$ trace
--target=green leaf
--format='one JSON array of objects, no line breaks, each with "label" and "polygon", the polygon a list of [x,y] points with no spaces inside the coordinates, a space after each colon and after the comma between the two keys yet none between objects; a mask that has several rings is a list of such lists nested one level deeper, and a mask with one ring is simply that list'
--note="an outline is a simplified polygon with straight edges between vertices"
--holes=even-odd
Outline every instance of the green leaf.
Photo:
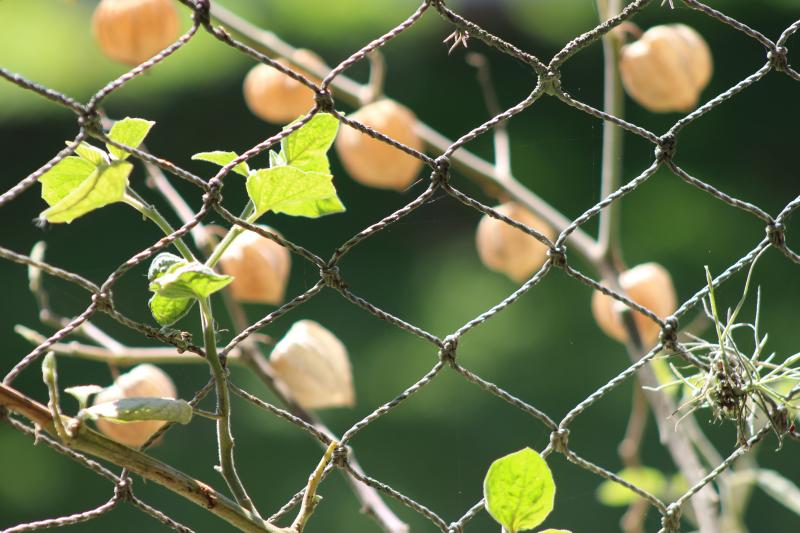
[{"label": "green leaf", "polygon": [[155,256],[150,265],[148,271],[148,281],[152,282],[153,281],[177,266],[180,265],[188,264],[188,261],[172,253],[162,252]]},{"label": "green leaf", "polygon": [[91,173],[95,171],[96,166],[81,157],[73,156],[68,156],[60,161],[44,174],[37,179],[42,185],[42,198],[51,206],[57,203],[67,196],[70,192],[79,186]]},{"label": "green leaf", "polygon": [[338,197],[330,174],[314,172],[306,172],[291,166],[281,166],[254,171],[248,178],[246,186],[249,197],[253,201],[258,216],[270,210],[288,215],[315,218],[325,215],[345,211],[344,207]]},{"label": "green leaf", "polygon": [[532,529],[542,523],[552,510],[554,505],[555,485],[550,471],[544,459],[536,452],[528,447],[492,462],[484,481],[485,506],[490,515],[510,533]]},{"label": "green leaf", "polygon": [[174,299],[187,298],[205,298],[220,290],[233,281],[233,277],[219,274],[209,267],[197,262],[183,265],[176,265],[150,283],[150,290],[161,296]]},{"label": "green leaf", "polygon": [[190,422],[193,414],[193,409],[185,400],[177,399],[149,397],[125,398],[114,401],[96,404],[79,412],[78,417],[95,420],[99,418],[103,418],[119,423],[133,422],[151,420],[158,420],[186,424]]},{"label": "green leaf", "polygon": [[174,298],[163,296],[155,293],[151,298],[148,303],[151,313],[155,320],[162,326],[170,326],[187,314],[195,302],[195,298]]},{"label": "green leaf", "polygon": [[572,533],[571,531],[563,529],[557,529],[549,528],[545,530],[542,530],[538,533]]},{"label": "green leaf", "polygon": [[[85,142],[81,142],[75,151],[80,157],[96,166],[109,163],[108,155],[104,151]],[[71,142],[67,142],[68,146]]]},{"label": "green leaf", "polygon": [[[151,129],[155,122],[137,118],[126,117],[114,124],[108,134],[109,138],[116,142],[136,149],[143,141]],[[127,159],[131,154],[110,144],[106,144],[107,149],[116,159],[121,160]]]},{"label": "green leaf", "polygon": [[281,141],[283,160],[289,165],[305,171],[329,174],[330,170],[327,153],[335,138],[339,127],[339,122],[333,115],[326,113],[318,113],[297,130],[293,132]]},{"label": "green leaf", "polygon": [[[622,470],[616,474],[626,481],[656,496],[663,493],[667,489],[668,485],[664,475],[658,469],[647,467],[631,467]],[[606,480],[598,487],[597,497],[600,502],[608,506],[626,506],[642,498],[638,494],[614,481]]]},{"label": "green leaf", "polygon": [[282,154],[283,153],[278,153],[273,150],[269,150],[269,155],[270,167],[274,167],[286,165],[286,162]]},{"label": "green leaf", "polygon": [[[69,223],[79,217],[96,209],[123,199],[128,182],[128,177],[133,168],[131,164],[126,162],[115,162],[110,165],[98,167],[79,183],[73,176],[60,180],[51,178],[45,179],[46,174],[39,179],[43,181],[43,197],[52,206],[39,215],[50,223]],[[55,198],[60,198],[54,203],[50,202]]]},{"label": "green leaf", "polygon": [[[194,154],[191,159],[210,162],[220,166],[224,166],[228,164],[239,156],[236,152],[228,151],[212,151]],[[250,174],[250,170],[246,162],[242,162],[233,167],[232,171],[246,177]]]}]

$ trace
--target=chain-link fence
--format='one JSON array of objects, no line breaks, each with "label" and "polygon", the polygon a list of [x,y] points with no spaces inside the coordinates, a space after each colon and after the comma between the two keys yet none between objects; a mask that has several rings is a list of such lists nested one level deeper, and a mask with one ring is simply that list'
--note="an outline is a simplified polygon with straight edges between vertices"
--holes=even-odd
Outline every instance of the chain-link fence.
[{"label": "chain-link fence", "polygon": [[[746,268],[767,248],[773,248],[798,265],[800,258],[785,239],[785,222],[800,205],[798,196],[774,216],[754,204],[733,197],[684,171],[673,159],[683,129],[768,75],[800,80],[800,73],[789,65],[787,42],[800,27],[800,21],[792,23],[775,40],[715,9],[694,0],[683,0],[683,4],[735,29],[763,47],[767,59],[760,69],[674,123],[662,136],[573,98],[560,83],[560,70],[569,59],[645,8],[653,0],[636,0],[603,23],[570,41],[548,62],[502,39],[450,9],[443,0],[426,0],[402,23],[357,51],[329,72],[314,73],[324,77],[319,84],[272,59],[244,41],[278,54],[286,45],[208,0],[180,0],[192,14],[193,26],[168,48],[105,86],[84,103],[0,67],[2,78],[76,113],[78,133],[65,149],[0,196],[0,207],[5,207],[90,137],[125,149],[146,166],[152,178],[162,180],[164,195],[172,192],[164,173],[194,185],[203,199],[199,212],[181,212],[184,224],[174,232],[132,256],[99,284],[27,255],[0,247],[0,257],[73,283],[90,294],[90,304],[74,318],[58,317],[50,311],[44,291],[36,294],[47,319],[61,328],[18,362],[3,379],[0,415],[7,424],[86,466],[115,485],[109,502],[83,513],[14,526],[5,531],[24,531],[84,522],[108,512],[125,501],[179,532],[191,530],[139,499],[130,488],[129,470],[164,485],[245,531],[276,531],[274,524],[304,500],[305,487],[265,522],[212,488],[138,452],[121,452],[116,463],[128,468],[117,474],[88,457],[98,449],[81,441],[63,443],[37,429],[52,427],[51,411],[13,388],[14,379],[67,337],[80,331],[92,337],[92,317],[103,313],[125,326],[174,347],[186,357],[207,353],[179,331],[164,330],[131,319],[117,310],[111,290],[126,273],[182,238],[202,233],[203,223],[212,213],[281,244],[320,272],[318,281],[310,288],[251,325],[238,316],[238,333],[220,351],[221,357],[240,357],[285,402],[285,409],[267,403],[229,382],[230,391],[303,429],[327,449],[333,443],[333,458],[322,474],[338,469],[348,477],[364,508],[385,531],[398,532],[408,530],[381,499],[387,495],[428,519],[439,531],[462,532],[485,505],[480,500],[458,517],[445,517],[361,470],[353,454],[359,432],[431,383],[440,373],[451,371],[531,416],[551,432],[550,443],[541,455],[561,454],[570,462],[602,478],[612,480],[634,491],[662,516],[662,531],[678,531],[684,506],[691,501],[701,531],[718,531],[710,485],[755,443],[775,429],[781,435],[796,435],[794,428],[779,409],[767,409],[770,420],[710,471],[703,470],[687,437],[680,431],[667,431],[666,446],[691,487],[675,501],[669,503],[572,451],[569,440],[570,426],[586,410],[624,382],[635,379],[652,387],[658,386],[649,363],[662,351],[691,362],[693,357],[679,339],[679,319],[699,306],[710,290],[703,286],[666,320],[626,297],[615,283],[618,268],[597,255],[594,242],[581,227],[637,189],[663,167],[688,184],[760,220],[767,234],[744,256],[712,280],[715,288]],[[252,147],[207,180],[145,150],[118,144],[109,138],[101,108],[106,98],[131,80],[156,66],[204,30],[222,43],[282,72],[315,91],[316,107],[299,122]],[[429,186],[411,202],[348,239],[327,259],[235,216],[220,203],[225,178],[236,165],[270,149],[320,112],[332,113],[340,121],[421,160],[429,171]],[[444,193],[467,206],[525,231],[549,247],[548,259],[540,269],[505,300],[442,338],[387,312],[354,293],[337,265],[349,251],[430,201],[438,193]],[[460,365],[457,346],[461,337],[511,305],[554,270],[560,270],[578,282],[605,293],[656,322],[662,331],[659,343],[648,350],[630,341],[632,364],[558,420]],[[537,84],[526,98],[452,142],[421,125],[421,134],[433,156],[414,150],[336,111],[337,98],[353,103],[359,86],[343,73],[427,16],[438,16],[453,25],[457,44],[477,40],[520,61],[536,74]],[[416,383],[337,436],[297,403],[265,367],[252,335],[310,299],[327,287],[375,317],[431,344],[439,359]],[[554,242],[536,230],[507,217],[460,191],[453,178],[463,167],[539,213],[548,208],[536,195],[496,176],[490,164],[460,149],[475,138],[486,134],[547,96],[650,142],[655,150],[652,165],[573,220],[547,219],[560,227]],[[647,396],[658,420],[665,422],[676,409],[668,395],[648,391]],[[571,259],[574,254],[597,268],[591,275],[578,271]],[[213,381],[195,394],[193,406],[214,389]],[[169,424],[151,438],[146,448],[169,428]],[[627,324],[636,340],[635,325]]]}]

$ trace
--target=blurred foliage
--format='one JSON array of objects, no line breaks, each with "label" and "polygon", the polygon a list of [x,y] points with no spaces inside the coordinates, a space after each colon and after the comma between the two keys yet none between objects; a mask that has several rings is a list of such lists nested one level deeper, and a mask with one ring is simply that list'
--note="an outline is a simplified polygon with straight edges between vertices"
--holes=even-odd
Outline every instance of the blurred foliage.
[{"label": "blurred foliage", "polygon": [[[367,472],[453,521],[481,497],[481,482],[492,460],[526,446],[541,451],[550,440],[543,425],[446,370],[414,397],[358,434],[352,445]],[[630,364],[622,346],[602,335],[590,317],[589,289],[555,271],[513,305],[466,335],[459,344],[459,362],[558,419]],[[516,285],[480,265],[472,243],[478,214],[447,197],[440,196],[351,251],[342,262],[342,274],[355,293],[382,308],[437,335],[446,335],[511,294]],[[241,98],[241,80],[252,61],[201,33],[176,54],[108,99],[106,109],[111,117],[140,116],[159,122],[147,141],[152,151],[208,178],[214,170],[189,156],[209,149],[244,150],[279,130],[250,115]],[[800,193],[797,167],[797,84],[775,72],[682,131],[677,154],[679,165],[712,185],[775,213]],[[670,269],[682,301],[704,286],[703,265],[718,273],[749,251],[763,236],[763,223],[722,203],[662,170],[622,202],[623,241],[629,265],[655,260]],[[0,66],[83,100],[126,70],[101,56],[90,37],[92,0],[1,0],[0,5]],[[345,342],[353,360],[358,405],[320,413],[335,432],[343,431],[412,384],[437,362],[434,347],[364,312],[328,289],[263,330],[279,338],[296,319],[317,319]],[[598,200],[602,123],[547,97],[509,121],[515,175],[568,216],[575,218]],[[430,11],[418,25],[387,46],[387,94],[413,109],[421,118],[449,136],[459,136],[487,119],[480,91],[461,49],[449,55],[441,41],[453,30]],[[37,228],[30,222],[45,207],[35,187],[0,211],[0,244],[22,253],[44,238],[50,262],[99,282],[124,261],[159,238],[158,231],[127,206],[111,205],[66,227]],[[407,17],[418,0],[223,0],[219,2],[298,46],[312,48],[333,65]],[[0,425],[0,473],[15,483],[0,483],[0,526],[75,512],[103,503],[112,486],[74,463]],[[236,399],[233,406],[238,459],[251,495],[269,514],[301,488],[322,451],[299,430]],[[526,50],[546,58],[577,33],[594,25],[595,10],[590,0],[463,0],[447,4]],[[0,80],[0,152],[5,190],[47,161],[78,129],[70,112]],[[424,180],[403,194],[368,189],[349,180],[337,160],[332,163],[336,186],[349,211],[318,222],[287,217],[264,220],[290,239],[324,256],[352,235],[406,204],[425,187]],[[693,25],[708,39],[715,57],[715,77],[702,97],[710,99],[758,69],[765,62],[764,48],[733,29],[683,6],[671,12],[655,1],[634,20],[642,27],[678,21]],[[763,294],[761,325],[779,359],[797,351],[798,269],[778,253],[767,252],[754,274]],[[577,532],[616,530],[621,510],[599,505],[594,496],[601,479],[553,455],[550,464],[558,489],[552,523]],[[570,445],[582,455],[614,472],[622,468],[615,448],[624,434],[633,383],[629,381],[594,405],[571,425]],[[0,311],[0,337],[4,342],[3,368],[9,368],[31,349],[12,329],[17,322],[42,331],[22,266],[0,261],[6,305]],[[213,425],[202,419],[170,432],[154,455],[220,488],[223,484],[212,468],[216,457]],[[325,500],[308,526],[308,532],[374,531],[340,476],[332,475],[319,489]],[[774,38],[798,17],[797,0],[708,2]],[[470,48],[489,57],[502,106],[508,108],[528,95],[536,80],[525,67],[471,39]],[[601,106],[601,48],[596,44],[571,59],[564,68],[564,86],[574,97]],[[223,523],[154,485],[136,480],[136,494],[201,532],[230,530]],[[132,270],[114,289],[120,311],[149,323],[145,266]],[[795,532],[798,519],[773,500],[755,499],[747,518],[752,532]],[[148,517],[121,507],[104,518],[69,530],[131,532],[157,528]],[[65,358],[58,362],[63,386],[112,381],[107,367]],[[89,305],[85,294],[59,280],[45,279],[56,311],[71,316]],[[758,460],[798,482],[797,444],[787,442],[779,455],[768,440]],[[626,134],[624,180],[630,180],[652,161],[652,145]],[[208,381],[208,370],[200,366],[167,367],[184,398]],[[643,462],[666,473],[674,470],[651,422],[642,450]],[[653,115],[629,102],[626,117],[658,133],[667,129],[679,115]],[[317,270],[295,256],[288,294],[297,295],[319,279]],[[711,425],[698,418],[724,456],[732,450],[735,433],[732,427]],[[238,212],[246,198],[242,179],[230,175],[225,186],[225,205]],[[433,531],[431,524],[393,500],[388,502],[416,533]],[[247,371],[233,369],[234,381],[266,400],[275,400]],[[101,317],[97,323],[124,342],[138,346],[147,340]],[[734,276],[717,294],[722,306],[736,304],[744,276]],[[174,218],[163,201],[145,185],[142,167],[137,163],[130,183]],[[36,371],[30,371],[15,383],[42,401],[46,394]],[[457,172],[453,183],[487,203],[495,202]],[[491,159],[491,137],[484,134],[467,148]],[[481,512],[467,531],[496,531],[489,515]],[[200,206],[200,191],[174,180],[193,208]],[[255,305],[247,307],[252,322],[274,309]],[[595,274],[573,254],[569,261],[589,275]],[[657,513],[649,513],[648,530],[657,530]],[[359,63],[352,75],[365,80],[366,68]],[[235,334],[223,320],[222,342]],[[191,320],[180,324],[199,334]]]}]

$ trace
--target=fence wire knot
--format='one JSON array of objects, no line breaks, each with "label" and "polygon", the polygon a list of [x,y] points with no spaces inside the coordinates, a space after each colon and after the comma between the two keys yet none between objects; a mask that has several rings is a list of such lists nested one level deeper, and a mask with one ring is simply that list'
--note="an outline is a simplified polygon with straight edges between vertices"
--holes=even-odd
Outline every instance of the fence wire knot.
[{"label": "fence wire knot", "polygon": [[442,362],[452,365],[455,363],[456,354],[458,343],[458,337],[453,335],[448,335],[444,340],[439,351],[439,357]]},{"label": "fence wire knot", "polygon": [[132,487],[132,480],[129,476],[125,476],[118,481],[115,485],[114,490],[114,494],[115,498],[119,501],[128,501],[132,500],[133,496]]},{"label": "fence wire knot", "polygon": [[320,269],[320,275],[325,284],[334,289],[339,290],[343,290],[348,288],[347,284],[343,279],[339,267],[336,265],[329,265],[331,266],[326,266]]},{"label": "fence wire knot", "polygon": [[565,428],[559,428],[551,432],[550,437],[550,445],[554,451],[565,455],[568,451],[569,430]]},{"label": "fence wire knot", "polygon": [[677,351],[678,318],[673,315],[666,318],[660,334],[660,342],[662,343],[664,350],[672,352]]},{"label": "fence wire knot", "polygon": [[349,446],[339,444],[334,450],[332,457],[332,463],[341,468],[345,468],[347,466],[350,452]]},{"label": "fence wire knot", "polygon": [[662,528],[667,533],[674,533],[679,532],[681,516],[681,507],[674,503],[673,503],[668,506],[662,518]]},{"label": "fence wire knot", "polygon": [[780,222],[773,222],[768,224],[766,228],[767,237],[772,245],[778,248],[781,248],[785,246],[785,226]]},{"label": "fence wire knot", "polygon": [[450,160],[445,154],[436,158],[434,162],[434,170],[431,175],[432,183],[436,186],[446,185],[450,178]]},{"label": "fence wire knot", "polygon": [[566,268],[567,264],[566,247],[562,245],[550,247],[547,253],[553,266],[563,269]]},{"label": "fence wire knot", "polygon": [[335,111],[335,103],[334,98],[330,90],[326,88],[316,88],[314,97],[316,105],[319,111],[329,113]]},{"label": "fence wire knot", "polygon": [[221,190],[222,186],[221,180],[216,177],[209,180],[207,190],[202,197],[203,204],[207,206],[220,205],[223,198]]},{"label": "fence wire knot", "polygon": [[674,134],[668,133],[660,137],[654,152],[656,160],[660,162],[669,161],[673,159],[676,148],[677,140]]},{"label": "fence wire knot", "polygon": [[88,132],[103,132],[102,121],[101,115],[95,107],[86,107],[78,116],[77,121],[79,126]]},{"label": "fence wire knot", "polygon": [[103,292],[97,292],[92,295],[92,301],[95,305],[97,309],[101,311],[109,312],[114,310],[113,301],[110,291],[105,291]]},{"label": "fence wire knot", "polygon": [[560,70],[549,69],[539,77],[539,82],[543,91],[547,94],[554,96],[561,93],[560,74]]},{"label": "fence wire knot", "polygon": [[778,46],[768,52],[767,57],[773,69],[780,72],[786,72],[788,67],[788,49],[783,46]]}]

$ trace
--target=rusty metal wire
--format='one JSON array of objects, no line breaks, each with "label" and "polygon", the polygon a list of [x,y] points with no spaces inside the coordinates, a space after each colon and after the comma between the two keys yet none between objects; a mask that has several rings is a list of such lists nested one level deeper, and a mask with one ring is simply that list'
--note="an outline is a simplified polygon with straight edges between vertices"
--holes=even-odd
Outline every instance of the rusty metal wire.
[{"label": "rusty metal wire", "polygon": [[[210,0],[180,0],[192,14],[193,26],[168,48],[103,87],[84,103],[0,67],[1,78],[75,113],[77,131],[72,142],[41,167],[0,195],[1,208],[37,183],[37,179],[65,157],[72,155],[80,142],[92,136],[110,143],[99,116],[104,99],[134,78],[151,69],[203,31],[231,47],[286,74],[315,91],[317,104],[301,122],[253,146],[207,181],[157,155],[122,145],[133,157],[197,187],[203,204],[178,230],[134,254],[97,285],[77,274],[1,247],[0,258],[33,267],[78,286],[92,294],[85,310],[62,324],[59,330],[18,360],[2,381],[8,385],[57,343],[82,330],[96,314],[103,313],[127,327],[168,344],[204,356],[203,350],[179,335],[167,334],[152,326],[137,322],[117,311],[111,289],[128,271],[190,232],[215,212],[228,222],[256,232],[286,247],[319,271],[319,279],[311,288],[237,333],[221,351],[223,356],[235,348],[250,350],[252,335],[328,287],[371,315],[429,343],[438,356],[430,371],[400,394],[351,426],[341,437],[335,467],[348,474],[355,485],[363,484],[419,513],[441,531],[459,533],[482,510],[483,502],[477,502],[451,523],[411,497],[364,473],[353,461],[352,451],[358,432],[427,386],[441,373],[452,370],[471,383],[524,412],[551,432],[550,444],[542,454],[560,453],[573,465],[632,489],[662,516],[663,531],[676,531],[680,524],[681,506],[720,476],[770,430],[764,428],[671,504],[574,452],[569,446],[569,426],[589,407],[635,375],[665,347],[678,354],[687,352],[676,340],[678,319],[699,305],[710,289],[703,287],[666,320],[605,284],[578,270],[569,258],[574,249],[571,240],[583,225],[650,179],[660,169],[667,169],[689,185],[734,208],[750,214],[764,226],[767,237],[753,245],[753,249],[712,281],[716,287],[749,266],[765,248],[773,247],[791,261],[800,265],[800,256],[788,247],[784,224],[800,204],[798,196],[774,216],[752,203],[733,197],[685,171],[674,161],[675,148],[682,130],[770,74],[800,81],[800,73],[789,64],[786,43],[800,28],[800,20],[788,26],[776,40],[696,0],[683,0],[684,5],[720,21],[753,40],[765,52],[765,64],[740,82],[699,106],[661,135],[597,109],[571,96],[560,83],[560,69],[571,57],[644,9],[652,0],[634,0],[622,12],[569,42],[547,62],[492,33],[450,9],[443,0],[424,0],[409,17],[341,62],[318,83],[280,64],[216,24]],[[342,243],[327,260],[306,249],[233,215],[219,203],[226,176],[234,166],[271,148],[317,113],[332,112],[340,121],[419,159],[427,168],[429,185],[419,196]],[[385,311],[351,291],[338,265],[347,252],[428,202],[439,191],[467,206],[529,233],[550,248],[549,257],[540,270],[503,301],[442,338]],[[562,270],[573,279],[613,297],[660,324],[663,341],[569,411],[560,421],[458,364],[458,341],[463,335],[505,309],[554,270]],[[610,122],[653,144],[653,161],[636,176],[564,226],[553,242],[536,230],[507,217],[458,190],[451,182],[456,150],[548,96],[602,121]],[[538,80],[527,98],[467,132],[433,156],[415,150],[335,111],[337,79],[349,68],[415,25],[423,16],[441,16],[465,41],[467,36],[516,59],[530,68]],[[89,458],[24,424],[7,412],[0,412],[0,418],[13,428],[36,438],[115,483],[114,495],[106,503],[82,513],[18,525],[5,531],[25,531],[81,523],[109,512],[124,500],[177,531],[191,531],[134,495],[127,472],[119,476]],[[233,384],[233,393],[296,426],[325,447],[335,438],[312,416],[288,401],[286,410],[265,402]],[[272,517],[276,520],[303,500],[302,489]],[[196,403],[212,389],[212,383],[197,392]],[[402,531],[401,526],[393,529],[381,522],[386,531]],[[269,375],[264,381],[275,385]],[[151,442],[170,427],[165,427]]]}]

